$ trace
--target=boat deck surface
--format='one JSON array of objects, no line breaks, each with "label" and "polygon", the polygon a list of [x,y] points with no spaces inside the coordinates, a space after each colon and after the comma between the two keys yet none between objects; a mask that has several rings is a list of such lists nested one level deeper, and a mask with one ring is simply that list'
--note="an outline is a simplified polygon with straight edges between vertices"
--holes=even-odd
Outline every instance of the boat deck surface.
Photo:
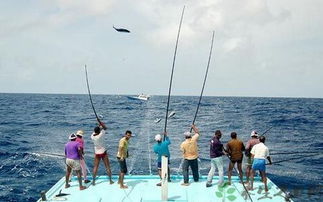
[{"label": "boat deck surface", "polygon": [[[65,177],[61,178],[51,189],[47,191],[46,196],[47,200],[52,201],[69,201],[82,202],[80,201],[93,202],[114,202],[123,201],[128,202],[151,201],[161,201],[161,187],[155,185],[160,182],[159,176],[142,175],[132,175],[128,176],[125,176],[125,182],[129,189],[121,189],[117,183],[117,176],[113,176],[114,184],[110,185],[107,176],[103,176],[97,177],[96,184],[94,187],[91,183],[86,184],[87,189],[80,191],[79,188],[77,178],[73,177],[70,183],[71,187],[65,189]],[[214,176],[213,187],[206,188],[206,177],[202,176],[199,182],[194,182],[190,179],[190,186],[182,186],[181,184],[183,180],[181,176],[172,176],[172,181],[168,185],[168,201],[183,201],[197,202],[220,201],[251,201],[243,186],[239,181],[238,177],[232,177],[232,184],[228,186],[227,182],[222,188],[217,185],[218,178]],[[254,191],[248,191],[253,201],[285,201],[286,194],[281,190],[269,179],[267,181],[269,190],[266,194],[264,190],[264,186],[259,178],[255,178],[254,187]],[[68,195],[56,197],[60,192]]]}]

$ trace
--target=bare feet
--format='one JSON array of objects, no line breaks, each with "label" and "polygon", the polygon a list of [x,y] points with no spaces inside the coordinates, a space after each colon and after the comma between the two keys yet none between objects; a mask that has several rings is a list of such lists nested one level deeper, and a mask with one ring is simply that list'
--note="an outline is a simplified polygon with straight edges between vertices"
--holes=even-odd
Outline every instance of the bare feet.
[{"label": "bare feet", "polygon": [[185,186],[189,186],[191,184],[187,183],[183,183],[180,185]]},{"label": "bare feet", "polygon": [[87,188],[84,186],[80,186],[80,188],[78,189],[83,190]]},{"label": "bare feet", "polygon": [[[114,183],[111,179],[110,182],[110,184],[113,184]],[[119,184],[119,183],[118,182],[118,184]]]},{"label": "bare feet", "polygon": [[65,188],[69,188],[70,186],[70,184],[67,184],[66,183]]},{"label": "bare feet", "polygon": [[227,181],[229,182],[226,184],[231,185],[231,181]]},{"label": "bare feet", "polygon": [[120,188],[123,189],[127,189],[129,187],[126,185],[121,185]]}]

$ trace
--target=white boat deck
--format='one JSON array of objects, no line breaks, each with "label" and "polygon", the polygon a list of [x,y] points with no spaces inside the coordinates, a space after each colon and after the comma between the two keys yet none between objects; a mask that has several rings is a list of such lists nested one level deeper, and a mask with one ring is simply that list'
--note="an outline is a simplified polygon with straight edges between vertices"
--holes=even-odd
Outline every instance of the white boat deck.
[{"label": "white boat deck", "polygon": [[[101,176],[97,178],[95,187],[88,182],[86,190],[80,191],[76,177],[73,177],[70,183],[71,187],[65,189],[65,177],[61,178],[51,189],[47,191],[46,195],[47,201],[52,201],[99,202],[114,202],[123,201],[128,202],[151,201],[161,201],[161,187],[155,185],[160,182],[159,176],[141,175],[134,175],[132,176],[125,176],[125,182],[128,186],[128,189],[120,189],[117,183],[117,176],[113,176],[114,184],[110,185],[107,176]],[[183,181],[181,176],[172,176],[172,182],[168,183],[168,201],[184,201],[197,202],[220,201],[250,201],[250,200],[243,186],[239,181],[238,177],[232,177],[232,185],[226,185],[221,188],[216,185],[218,180],[215,176],[213,182],[213,187],[206,188],[206,176],[201,177],[199,182],[194,182],[190,178],[190,186],[182,186],[181,184]],[[255,178],[254,189],[253,191],[248,191],[253,201],[266,201],[270,202],[277,201],[286,201],[285,199],[286,195],[272,182],[268,179],[269,192],[265,193],[263,184],[259,178]],[[60,192],[70,195],[55,197]]]}]

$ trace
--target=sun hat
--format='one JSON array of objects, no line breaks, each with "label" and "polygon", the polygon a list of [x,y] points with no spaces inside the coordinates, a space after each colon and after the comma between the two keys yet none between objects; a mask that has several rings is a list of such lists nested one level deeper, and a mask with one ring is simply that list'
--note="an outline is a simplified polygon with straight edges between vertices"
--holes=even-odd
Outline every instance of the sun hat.
[{"label": "sun hat", "polygon": [[155,137],[155,141],[161,141],[162,140],[162,136],[159,134],[158,133]]},{"label": "sun hat", "polygon": [[83,137],[84,131],[82,130],[78,130],[76,133],[77,136],[79,136]]},{"label": "sun hat", "polygon": [[258,137],[258,133],[256,131],[252,131],[250,137]]},{"label": "sun hat", "polygon": [[192,133],[188,131],[186,131],[185,133],[184,131],[184,135],[187,139],[188,138],[192,136]]},{"label": "sun hat", "polygon": [[70,140],[76,139],[76,136],[73,132],[69,137]]}]

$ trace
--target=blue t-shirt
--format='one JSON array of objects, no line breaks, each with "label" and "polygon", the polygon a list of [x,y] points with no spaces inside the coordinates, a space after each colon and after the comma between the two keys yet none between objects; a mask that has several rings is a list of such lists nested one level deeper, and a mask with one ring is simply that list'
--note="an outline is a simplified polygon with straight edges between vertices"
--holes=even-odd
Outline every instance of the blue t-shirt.
[{"label": "blue t-shirt", "polygon": [[168,147],[171,143],[168,137],[166,136],[165,140],[163,142],[157,143],[153,146],[153,149],[156,154],[158,154],[157,162],[161,162],[161,156],[168,156],[166,157],[170,158],[170,153]]}]

